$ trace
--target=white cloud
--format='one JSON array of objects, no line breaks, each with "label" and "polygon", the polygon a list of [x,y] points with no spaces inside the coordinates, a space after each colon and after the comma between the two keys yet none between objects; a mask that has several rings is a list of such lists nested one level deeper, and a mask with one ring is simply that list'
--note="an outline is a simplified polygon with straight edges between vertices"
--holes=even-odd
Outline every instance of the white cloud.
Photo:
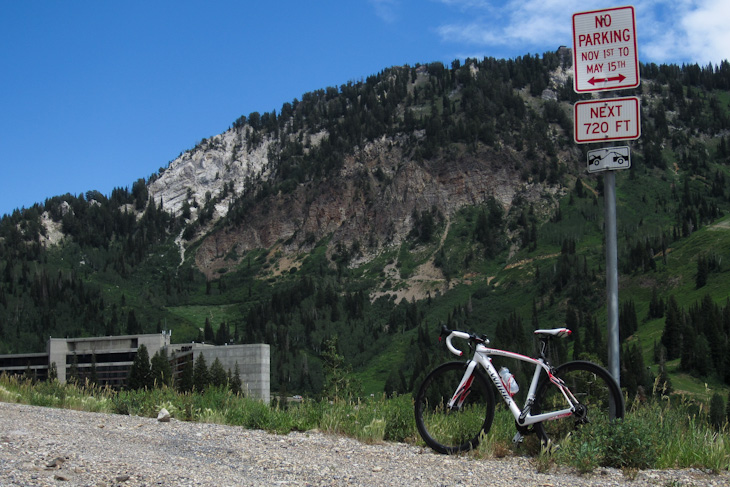
[{"label": "white cloud", "polygon": [[571,14],[583,4],[578,0],[533,0],[521,1],[513,0],[507,3],[472,0],[441,0],[443,4],[457,6],[467,12],[469,19],[463,22],[444,25],[437,30],[443,41],[450,42],[462,42],[487,47],[491,45],[498,46],[521,45],[526,49],[538,46],[547,46],[551,48],[570,42],[571,22]]},{"label": "white cloud", "polygon": [[438,28],[438,32],[442,39],[452,42],[479,45],[501,44],[503,41],[498,32],[493,32],[489,25],[482,23],[473,23],[469,24],[454,24],[444,25]]},{"label": "white cloud", "polygon": [[[504,3],[493,0],[438,0],[443,4],[462,14],[463,20],[441,25],[436,31],[443,42],[460,45],[471,50],[509,47],[525,53],[535,50],[551,50],[562,44],[571,45],[572,13],[614,7],[622,3],[613,0],[599,1],[588,6],[582,0],[514,0]],[[717,63],[730,57],[730,2],[726,0],[634,0],[640,58],[644,61],[676,63],[690,62],[705,63],[710,62]]]},{"label": "white cloud", "polygon": [[375,9],[375,12],[377,16],[387,23],[394,23],[397,19],[396,9],[399,4],[399,0],[368,0]]},{"label": "white cloud", "polygon": [[689,57],[699,63],[705,63],[710,61],[715,63],[730,58],[730,10],[730,4],[725,0],[709,0],[704,2],[682,19],[681,26],[685,30],[688,43],[686,47],[686,51]]}]

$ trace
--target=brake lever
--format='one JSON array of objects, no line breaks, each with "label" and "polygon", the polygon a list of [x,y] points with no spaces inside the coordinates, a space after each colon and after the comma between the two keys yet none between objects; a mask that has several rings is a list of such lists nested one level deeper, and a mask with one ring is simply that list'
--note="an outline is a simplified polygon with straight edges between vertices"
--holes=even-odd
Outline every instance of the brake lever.
[{"label": "brake lever", "polygon": [[448,329],[445,324],[442,324],[441,329],[441,331],[438,339],[440,343],[442,340],[443,342],[444,337],[447,337],[451,332],[452,331]]}]

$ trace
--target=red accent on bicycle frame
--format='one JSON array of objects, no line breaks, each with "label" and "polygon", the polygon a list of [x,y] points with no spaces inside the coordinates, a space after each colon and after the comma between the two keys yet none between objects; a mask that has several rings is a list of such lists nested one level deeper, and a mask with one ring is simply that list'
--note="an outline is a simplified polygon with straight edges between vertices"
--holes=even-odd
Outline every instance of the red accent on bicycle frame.
[{"label": "red accent on bicycle frame", "polygon": [[574,414],[571,412],[550,418],[547,419],[547,421],[551,421],[568,417],[572,416]]},{"label": "red accent on bicycle frame", "polygon": [[472,374],[462,388],[453,396],[458,403],[458,407],[461,407],[464,402],[470,393],[471,386],[475,377]]},{"label": "red accent on bicycle frame", "polygon": [[562,381],[553,374],[549,372],[548,371],[549,380],[555,385],[561,388],[563,387]]}]

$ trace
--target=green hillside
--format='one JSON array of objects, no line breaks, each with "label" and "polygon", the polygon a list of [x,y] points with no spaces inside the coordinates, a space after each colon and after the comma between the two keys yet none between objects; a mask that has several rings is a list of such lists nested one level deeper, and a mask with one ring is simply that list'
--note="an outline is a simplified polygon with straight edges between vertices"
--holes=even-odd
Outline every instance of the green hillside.
[{"label": "green hillside", "polygon": [[[0,354],[42,351],[49,336],[86,336],[172,330],[172,341],[265,342],[272,345],[272,389],[316,397],[323,388],[322,352],[335,336],[339,350],[361,383],[362,394],[411,390],[429,368],[450,357],[436,340],[440,323],[489,335],[496,347],[532,353],[531,329],[567,324],[576,331],[574,338],[555,353],[561,359],[584,355],[605,362],[605,254],[603,246],[603,177],[585,172],[585,147],[572,143],[570,106],[577,98],[567,77],[556,89],[553,73],[570,67],[556,52],[510,60],[489,59],[388,69],[364,81],[307,94],[269,114],[242,116],[233,125],[247,130],[253,145],[265,137],[280,139],[272,180],[252,182],[248,191],[238,195],[226,217],[211,223],[217,196],[212,195],[193,219],[188,212],[167,213],[161,203],[149,200],[144,180],[111,193],[56,196],[0,219]],[[621,381],[630,394],[651,392],[654,377],[667,370],[674,390],[706,398],[708,389],[727,395],[730,372],[730,63],[718,67],[642,65],[642,88],[630,91],[642,99],[642,139],[631,143],[633,168],[616,173],[622,344],[626,369]],[[297,188],[315,187],[338,170],[346,157],[364,157],[360,151],[367,142],[386,138],[411,162],[440,164],[448,174],[450,161],[496,153],[524,163],[516,174],[529,187],[552,188],[535,202],[516,197],[507,208],[490,197],[450,212],[436,206],[413,211],[413,227],[401,244],[370,246],[366,235],[348,242],[310,239],[299,251],[283,250],[288,242],[222,258],[231,264],[207,276],[196,266],[197,234],[233,231],[245,216],[281,203]],[[304,132],[330,134],[319,147],[295,136]],[[59,244],[49,243],[49,225],[51,221],[65,237]],[[374,168],[371,175],[388,190],[388,176]],[[185,260],[181,262],[176,238],[185,237]],[[525,371],[516,366],[517,380],[526,381]],[[368,200],[368,187],[358,197]]]}]

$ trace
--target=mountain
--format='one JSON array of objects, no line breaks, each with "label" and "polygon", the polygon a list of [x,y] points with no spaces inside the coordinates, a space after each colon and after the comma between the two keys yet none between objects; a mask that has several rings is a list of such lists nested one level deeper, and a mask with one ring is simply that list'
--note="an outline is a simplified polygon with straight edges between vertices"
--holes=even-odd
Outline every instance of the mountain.
[{"label": "mountain", "polygon": [[[48,335],[88,335],[173,329],[173,340],[264,341],[273,345],[272,383],[281,389],[316,395],[323,385],[322,353],[336,338],[338,350],[361,379],[365,392],[409,390],[431,363],[447,358],[431,342],[439,322],[490,334],[498,345],[530,351],[529,329],[571,323],[577,337],[559,356],[587,354],[605,361],[602,226],[602,177],[585,173],[587,146],[573,143],[572,103],[590,97],[573,93],[569,50],[507,60],[489,58],[389,68],[364,80],[310,92],[272,112],[241,115],[225,133],[205,139],[148,180],[112,192],[57,196],[0,220],[0,353],[32,351],[42,347]],[[730,364],[726,363],[730,325],[695,312],[709,295],[715,317],[725,313],[724,214],[730,206],[728,180],[730,113],[730,63],[717,66],[642,65],[642,87],[622,93],[642,98],[642,138],[631,143],[632,169],[617,173],[623,345],[627,362],[642,372],[650,364],[654,373],[697,374],[721,386],[730,382]],[[666,314],[673,296],[681,325],[675,336]],[[649,388],[650,377],[627,372],[627,384]],[[685,358],[675,349],[678,343],[691,350]]]},{"label": "mountain", "polygon": [[[447,76],[453,91],[430,106],[416,105],[423,92],[441,90],[443,65],[438,63],[428,66],[392,68],[358,86],[349,85],[305,95],[304,101],[285,105],[280,115],[270,114],[242,117],[228,132],[203,141],[197,147],[179,157],[149,185],[150,196],[168,211],[180,212],[185,204],[195,205],[215,199],[199,229],[206,233],[212,224],[227,216],[231,205],[257,190],[256,200],[266,198],[266,204],[252,206],[228,219],[225,230],[208,234],[197,254],[195,263],[210,279],[217,271],[236,263],[224,258],[234,251],[239,255],[257,248],[268,248],[281,241],[286,252],[311,249],[313,244],[330,235],[331,245],[359,243],[359,260],[370,260],[386,247],[400,244],[412,230],[414,210],[434,208],[447,219],[464,206],[480,204],[494,197],[507,212],[515,201],[539,205],[544,214],[557,201],[552,197],[562,191],[557,181],[548,183],[519,175],[541,161],[535,154],[491,141],[480,145],[480,129],[491,130],[484,114],[474,113],[469,127],[461,119],[450,136],[456,143],[448,152],[424,158],[424,151],[433,152],[430,131],[440,132],[442,124],[452,122],[449,112],[457,112],[470,101],[464,96],[476,96],[485,110],[505,108],[483,99],[482,93],[464,95],[464,85],[479,81],[479,68],[474,64],[459,70],[467,77],[466,81]],[[521,108],[517,114],[532,123],[533,114],[525,113],[524,93],[510,93],[512,103]],[[567,79],[562,65],[549,74],[551,86],[556,91]],[[572,167],[579,150],[568,146],[562,155]],[[328,118],[311,124],[307,112],[321,113]],[[524,122],[506,114],[509,123],[520,129]],[[555,98],[555,92],[546,87],[544,97]],[[278,194],[264,195],[273,185]],[[326,173],[319,165],[328,157]],[[381,110],[384,100],[393,104]],[[345,150],[333,146],[345,142]],[[499,86],[500,90],[511,91],[509,86]]]}]

